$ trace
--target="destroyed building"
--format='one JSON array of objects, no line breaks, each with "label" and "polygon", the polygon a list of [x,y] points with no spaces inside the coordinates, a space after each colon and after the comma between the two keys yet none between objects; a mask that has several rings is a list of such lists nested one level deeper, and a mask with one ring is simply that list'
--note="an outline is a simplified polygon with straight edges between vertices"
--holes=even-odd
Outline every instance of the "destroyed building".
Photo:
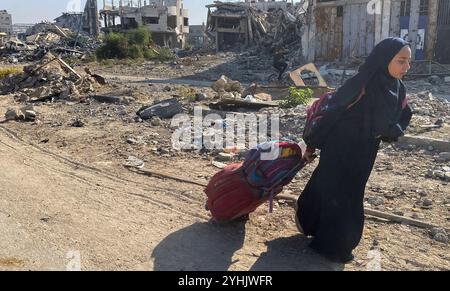
[{"label": "destroyed building", "polygon": [[27,30],[34,26],[36,24],[20,23],[14,23],[12,27],[12,35],[17,37],[19,39],[24,39],[24,36]]},{"label": "destroyed building", "polygon": [[98,38],[100,31],[101,23],[100,25],[99,16],[99,12],[98,7],[97,0],[87,0],[84,11],[82,15],[82,30],[87,33],[91,36],[97,38]]},{"label": "destroyed building", "polygon": [[450,0],[382,0],[378,1],[360,0],[335,1],[323,0],[315,0],[311,2],[313,12],[310,16],[308,30],[304,42],[305,55],[308,60],[319,60],[326,61],[341,60],[345,61],[354,58],[362,58],[368,55],[377,43],[388,36],[397,36],[406,39],[412,43],[413,60],[435,60],[441,63],[450,63],[450,55],[447,50],[450,44]]},{"label": "destroyed building", "polygon": [[295,5],[286,1],[262,1],[256,2],[252,1],[240,2],[236,3],[215,1],[215,4],[207,5],[208,13],[207,32],[208,36],[215,41],[217,51],[223,51],[243,48],[259,44],[265,42],[269,45],[288,45],[296,42],[301,39],[304,15],[305,16],[307,12],[303,9],[305,1],[301,1]]},{"label": "destroyed building", "polygon": [[12,16],[5,10],[0,10],[0,31],[9,35],[12,33]]},{"label": "destroyed building", "polygon": [[188,44],[195,48],[199,48],[203,46],[205,42],[205,32],[206,28],[205,24],[201,24],[203,25],[191,25],[189,28],[188,40]]},{"label": "destroyed building", "polygon": [[188,10],[184,8],[183,0],[164,0],[132,1],[124,1],[120,0],[116,6],[116,1],[111,1],[111,5],[107,5],[104,0],[104,8],[100,12],[106,31],[118,26],[122,29],[132,29],[141,26],[145,26],[151,31],[153,40],[157,45],[173,48],[182,48],[186,45],[187,35],[189,32],[189,21]]},{"label": "destroyed building", "polygon": [[75,33],[84,33],[95,38],[99,36],[101,24],[99,16],[97,1],[93,0],[87,1],[83,12],[65,12],[60,16],[54,19],[54,22],[58,27],[67,29]]},{"label": "destroyed building", "polygon": [[60,27],[69,29],[74,32],[79,32],[82,28],[83,14],[80,12],[67,12],[65,13],[64,13],[60,16],[54,19],[56,25]]},{"label": "destroyed building", "polygon": [[6,42],[7,38],[7,34],[3,32],[0,32],[0,47],[2,47]]}]

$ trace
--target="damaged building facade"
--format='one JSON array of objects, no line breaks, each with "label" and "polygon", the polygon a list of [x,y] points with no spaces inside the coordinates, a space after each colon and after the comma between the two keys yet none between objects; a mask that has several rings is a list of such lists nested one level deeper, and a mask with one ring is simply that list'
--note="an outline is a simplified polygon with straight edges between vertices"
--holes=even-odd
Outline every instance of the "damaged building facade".
[{"label": "damaged building facade", "polygon": [[412,42],[413,60],[435,60],[441,63],[450,63],[450,54],[447,53],[450,46],[450,0],[381,0],[377,1],[363,0],[348,0],[344,1],[314,0],[311,4],[310,24],[304,36],[303,43],[306,59],[311,60],[327,61],[340,60],[345,61],[354,58],[362,58],[368,55],[377,43],[388,36],[397,36]]},{"label": "damaged building facade", "polygon": [[[296,37],[301,26],[299,22],[299,14],[292,1],[253,1],[247,0],[244,2],[223,2],[217,1],[213,4],[205,6],[208,8],[207,33],[208,37],[216,41],[216,51],[224,51],[237,48],[241,49],[255,44],[259,44],[265,38],[270,35],[274,40],[281,35],[289,32],[292,37]],[[298,8],[302,6],[297,4]]]},{"label": "damaged building facade", "polygon": [[200,48],[204,45],[206,36],[205,35],[206,26],[203,24],[201,25],[191,25],[189,28],[188,40],[188,44],[195,48]]},{"label": "damaged building facade", "polygon": [[2,32],[8,34],[6,35],[10,35],[12,32],[12,16],[5,10],[0,10],[0,33]]},{"label": "damaged building facade", "polygon": [[74,32],[79,32],[82,28],[83,14],[80,12],[68,12],[64,13],[55,19],[54,20],[56,25],[60,27],[69,29]]},{"label": "damaged building facade", "polygon": [[104,26],[107,30],[119,25],[121,29],[131,29],[140,26],[145,26],[151,31],[153,40],[157,45],[173,48],[182,48],[186,45],[187,36],[189,32],[189,19],[188,10],[184,8],[183,0],[148,0],[144,1],[112,1],[110,5],[104,2],[104,9],[99,12],[104,22]]}]

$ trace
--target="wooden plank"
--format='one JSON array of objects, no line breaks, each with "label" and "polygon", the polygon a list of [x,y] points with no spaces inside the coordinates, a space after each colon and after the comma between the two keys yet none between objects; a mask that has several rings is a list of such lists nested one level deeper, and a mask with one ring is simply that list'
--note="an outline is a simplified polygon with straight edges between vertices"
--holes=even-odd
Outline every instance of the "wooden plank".
[{"label": "wooden plank", "polygon": [[360,6],[360,16],[361,18],[359,30],[360,37],[359,35],[360,47],[360,55],[363,56],[367,56],[366,44],[367,40],[367,31],[366,33],[367,25],[367,17],[369,16],[367,12],[367,6],[363,4],[361,5]]},{"label": "wooden plank", "polygon": [[344,7],[343,28],[343,51],[342,55],[344,60],[348,58],[350,54],[351,33],[351,17],[350,19],[351,13],[351,6],[349,5],[345,5]]},{"label": "wooden plank", "polygon": [[316,43],[315,50],[316,58],[318,59],[322,59],[323,55],[322,54],[322,45],[323,47],[322,40],[322,36],[324,32],[324,25],[325,17],[323,13],[324,9],[325,8],[319,8],[314,11],[316,22],[316,26],[315,43]]},{"label": "wooden plank", "polygon": [[336,45],[337,51],[336,55],[340,60],[342,59],[343,41],[343,17],[341,17],[337,18],[338,22],[337,21],[336,27],[338,28]]},{"label": "wooden plank", "polygon": [[382,39],[381,35],[382,21],[382,15],[377,13],[374,14],[375,20],[375,36],[374,40],[375,44],[378,44]]},{"label": "wooden plank", "polygon": [[367,51],[369,55],[370,53],[373,49],[375,45],[375,15],[368,15],[367,27],[366,28],[367,36],[366,51]]},{"label": "wooden plank", "polygon": [[357,45],[359,42],[358,35],[359,19],[359,5],[355,4],[357,5],[351,5],[351,34],[350,53],[350,57],[357,55]]},{"label": "wooden plank", "polygon": [[322,8],[323,22],[322,25],[321,42],[322,43],[321,50],[321,55],[324,60],[328,59],[327,58],[327,38],[329,33],[328,28],[329,30],[329,17],[327,13],[327,7],[323,7],[325,8]]},{"label": "wooden plank", "polygon": [[420,0],[411,0],[411,12],[409,30],[409,37],[411,41],[412,45],[412,59],[415,60],[416,46],[418,30],[419,20]]},{"label": "wooden plank", "polygon": [[[392,214],[378,210],[372,209],[365,207],[364,210],[365,215],[384,219],[395,222],[414,226],[426,229],[431,229],[440,227],[440,226],[406,217]],[[280,194],[275,197],[276,200],[284,200],[289,205],[295,205],[297,201],[298,197],[293,195],[287,194]],[[448,228],[442,227],[448,232],[450,231]]]},{"label": "wooden plank", "polygon": [[382,18],[382,30],[381,35],[382,39],[389,37],[390,18],[391,8],[391,0],[385,0],[383,1]]},{"label": "wooden plank", "polygon": [[434,57],[434,53],[437,36],[437,29],[438,5],[438,1],[429,1],[428,25],[426,33],[426,38],[425,49],[426,47],[425,58],[428,60],[432,60]]},{"label": "wooden plank", "polygon": [[[307,57],[307,61],[311,62],[315,61],[316,57],[316,49],[317,45],[316,34],[317,30],[316,29],[316,20],[315,13],[311,13],[311,17],[310,24],[308,30],[308,37],[305,41],[307,42],[308,52]],[[313,2],[313,7],[312,5],[313,12],[315,9],[315,2]]]},{"label": "wooden plank", "polygon": [[390,36],[400,36],[400,1],[398,0],[393,0],[395,1],[391,1],[391,10],[390,31]]},{"label": "wooden plank", "polygon": [[329,11],[331,16],[330,19],[330,36],[328,46],[328,54],[329,60],[335,60],[336,58],[335,49],[338,44],[336,42],[336,29],[335,24],[336,26],[337,11],[337,7],[331,7]]}]

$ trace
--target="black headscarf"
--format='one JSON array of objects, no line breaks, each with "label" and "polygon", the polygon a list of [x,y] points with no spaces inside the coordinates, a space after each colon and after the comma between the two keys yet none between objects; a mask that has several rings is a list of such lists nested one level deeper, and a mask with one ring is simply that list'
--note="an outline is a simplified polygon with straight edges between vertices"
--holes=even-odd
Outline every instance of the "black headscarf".
[{"label": "black headscarf", "polygon": [[[391,37],[381,41],[373,50],[359,70],[358,74],[346,81],[344,85],[339,88],[335,94],[336,100],[339,100],[343,106],[350,104],[360,95],[362,88],[366,87],[366,93],[371,94],[370,90],[373,88],[378,88],[377,92],[373,93],[388,93],[398,80],[393,77],[389,74],[388,67],[393,58],[396,56],[403,47],[410,45],[409,43],[400,38],[395,38]],[[367,86],[372,81],[376,82],[381,87]]]},{"label": "black headscarf", "polygon": [[406,90],[402,81],[391,76],[388,69],[390,63],[403,47],[411,45],[409,43],[400,38],[387,38],[379,43],[373,50],[359,70],[357,74],[345,82],[334,94],[330,104],[326,104],[328,113],[324,115],[318,126],[321,127],[308,136],[303,135],[309,147],[317,148],[321,148],[325,141],[331,128],[336,124],[351,104],[357,100],[364,87],[365,95],[361,98],[369,98],[375,102],[370,102],[372,108],[365,108],[367,117],[370,114],[371,121],[363,121],[371,127],[370,135],[376,137],[380,137],[385,141],[394,141],[403,134],[404,129],[398,124],[402,110],[402,104],[406,97]]}]

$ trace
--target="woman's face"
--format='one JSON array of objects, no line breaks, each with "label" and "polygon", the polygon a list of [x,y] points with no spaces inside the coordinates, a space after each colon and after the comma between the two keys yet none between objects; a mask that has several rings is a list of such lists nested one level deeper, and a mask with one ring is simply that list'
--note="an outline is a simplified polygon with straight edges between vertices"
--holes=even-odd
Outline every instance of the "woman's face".
[{"label": "woman's face", "polygon": [[402,79],[410,69],[411,55],[411,50],[409,46],[406,46],[401,49],[397,55],[393,58],[388,67],[389,72],[391,76],[397,79]]}]

